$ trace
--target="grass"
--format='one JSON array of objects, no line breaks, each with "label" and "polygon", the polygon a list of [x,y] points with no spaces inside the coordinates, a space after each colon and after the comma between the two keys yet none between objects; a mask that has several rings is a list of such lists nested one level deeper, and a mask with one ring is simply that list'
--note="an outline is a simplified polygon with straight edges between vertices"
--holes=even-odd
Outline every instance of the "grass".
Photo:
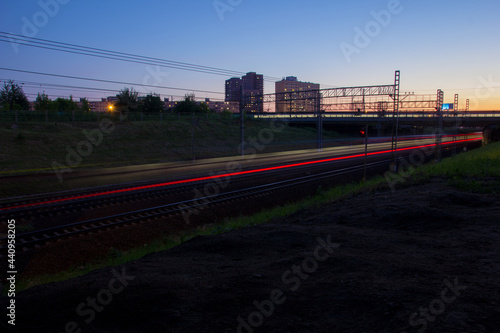
[{"label": "grass", "polygon": [[[89,140],[84,131],[95,133],[99,131],[99,124],[90,122],[74,123],[20,123],[17,129],[6,126],[0,126],[0,175],[53,172],[52,165],[54,161],[66,166],[68,151],[84,151],[81,162],[71,167],[76,168],[93,168],[107,166],[123,166],[162,162],[172,162],[192,160],[192,117],[180,117],[161,122],[140,122],[114,123],[114,128],[107,133],[103,133],[101,141],[96,144],[88,145]],[[194,149],[196,159],[231,156],[241,154],[238,150],[240,143],[240,123],[238,119],[222,119],[204,118],[201,114],[194,131]],[[307,144],[311,149],[315,147],[316,133],[308,129],[286,126],[282,131],[274,132],[271,141],[262,152],[269,152],[279,150],[287,150],[292,147]],[[261,130],[272,128],[268,120],[257,120],[247,119],[245,125],[245,138],[258,137]],[[325,131],[325,140],[337,138],[338,133]]]},{"label": "grass", "polygon": [[16,232],[22,233],[29,232],[35,230],[33,224],[29,223],[25,224],[22,224],[16,225]]},{"label": "grass", "polygon": [[416,169],[415,179],[421,179],[428,180],[434,177],[439,177],[448,179],[448,184],[463,191],[479,193],[483,193],[500,194],[500,141],[469,152],[465,154],[461,154],[445,159],[439,163],[425,165]]},{"label": "grass", "polygon": [[[100,263],[92,263],[85,266],[60,273],[56,275],[35,277],[27,281],[23,280],[18,282],[18,291],[37,285],[60,281],[80,276],[100,268],[122,264],[139,259],[148,254],[170,249],[197,236],[205,235],[215,235],[243,228],[269,223],[291,215],[304,209],[316,207],[363,193],[371,193],[389,188],[384,176],[377,176],[364,182],[351,183],[328,189],[319,189],[317,194],[295,203],[291,203],[259,212],[250,216],[242,216],[225,220],[217,224],[205,226],[193,231],[180,235],[164,237],[142,247],[123,252],[115,249],[111,249],[105,259]],[[488,178],[493,178],[496,182],[493,188],[498,192],[500,184],[497,179],[500,175],[500,143],[496,143],[469,152],[445,159],[438,163],[426,165],[419,167],[412,176],[406,179],[403,185],[406,186],[432,180],[433,177],[445,177],[449,179],[451,185],[471,191],[472,190],[483,191],[481,179]],[[475,179],[475,185],[470,186],[469,179]]]},{"label": "grass", "polygon": [[[191,141],[192,117],[180,117],[161,122],[140,122],[114,123],[114,129],[108,133],[99,132],[99,124],[90,122],[74,123],[21,123],[14,129],[9,126],[0,126],[0,176],[9,176],[44,173],[54,175],[35,182],[12,181],[7,178],[0,185],[0,198],[5,198],[50,192],[69,190],[83,186],[77,182],[59,181],[56,171],[57,169],[66,176],[71,174],[63,172],[69,167],[74,170],[188,161],[219,157],[238,156],[242,154],[239,149],[241,142],[240,123],[238,119],[223,119],[205,118],[201,114],[194,132],[194,146]],[[247,119],[245,123],[245,136],[249,141],[251,137],[266,140],[266,144],[258,145],[259,153],[311,148],[315,148],[317,136],[313,129],[285,126],[282,130],[271,132],[273,128],[268,120]],[[340,134],[325,130],[325,141],[338,139]],[[103,185],[99,179],[92,183],[85,183],[86,187]],[[92,140],[98,144],[90,144]],[[270,131],[272,136],[268,137]]]},{"label": "grass", "polygon": [[455,178],[480,177],[500,177],[500,142],[499,142],[471,151],[466,154],[461,154],[445,159],[439,163],[422,166],[423,167],[417,169],[417,174],[427,177],[436,176]]}]

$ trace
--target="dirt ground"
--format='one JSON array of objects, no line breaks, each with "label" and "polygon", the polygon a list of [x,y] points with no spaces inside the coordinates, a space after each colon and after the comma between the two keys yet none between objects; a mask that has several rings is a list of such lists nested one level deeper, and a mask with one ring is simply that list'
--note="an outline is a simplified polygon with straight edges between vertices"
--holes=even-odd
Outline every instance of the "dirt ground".
[{"label": "dirt ground", "polygon": [[[445,180],[398,190],[366,194],[314,209],[307,210],[269,224],[239,230],[216,236],[197,237],[171,250],[150,255],[123,266],[101,269],[72,280],[31,288],[16,295],[16,332],[331,332],[500,332],[500,196],[469,193],[449,187]],[[2,297],[0,308],[6,311],[8,298]],[[8,318],[3,314],[0,321],[5,325]]]}]

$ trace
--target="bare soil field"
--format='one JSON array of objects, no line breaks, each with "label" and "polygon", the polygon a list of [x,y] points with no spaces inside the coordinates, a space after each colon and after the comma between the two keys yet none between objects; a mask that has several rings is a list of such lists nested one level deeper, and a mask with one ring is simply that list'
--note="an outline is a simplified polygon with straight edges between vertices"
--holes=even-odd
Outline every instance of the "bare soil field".
[{"label": "bare soil field", "polygon": [[[31,288],[16,294],[16,332],[326,332],[500,332],[500,195],[470,193],[449,186],[446,180],[435,179],[432,183],[383,192],[369,193],[301,212],[265,225],[246,228],[214,236],[196,237],[170,250],[149,255],[122,266],[100,269],[75,279]],[[0,306],[5,312],[8,300],[3,296]],[[0,322],[6,327],[9,318],[3,314]]]}]

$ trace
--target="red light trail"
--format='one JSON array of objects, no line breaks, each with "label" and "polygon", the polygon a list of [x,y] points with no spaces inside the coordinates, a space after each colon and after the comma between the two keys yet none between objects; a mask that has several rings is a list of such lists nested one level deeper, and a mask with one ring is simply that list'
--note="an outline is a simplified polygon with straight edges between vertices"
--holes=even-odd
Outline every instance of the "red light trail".
[{"label": "red light trail", "polygon": [[[174,181],[150,185],[140,186],[122,189],[105,191],[96,193],[81,195],[70,197],[31,203],[20,205],[0,208],[0,211],[50,204],[95,197],[121,193],[136,191],[155,188],[202,181],[220,178],[231,177],[256,173],[290,168],[336,161],[351,159],[366,156],[362,153],[353,155],[343,156],[326,159],[277,166],[265,168],[242,171],[231,173],[188,179]],[[397,151],[404,151],[432,147],[436,144],[428,144],[424,145],[402,148],[398,148]],[[481,138],[473,138],[471,139],[460,140],[441,143],[445,145],[481,140]],[[392,150],[382,150],[384,151],[371,152],[366,155],[368,156],[373,156],[388,153],[392,153]]]}]

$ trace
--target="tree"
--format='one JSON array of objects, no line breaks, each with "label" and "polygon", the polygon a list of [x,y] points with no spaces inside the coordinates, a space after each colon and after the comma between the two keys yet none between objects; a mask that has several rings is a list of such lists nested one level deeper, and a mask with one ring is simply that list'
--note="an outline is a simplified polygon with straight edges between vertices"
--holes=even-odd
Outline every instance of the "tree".
[{"label": "tree", "polygon": [[45,92],[40,95],[39,92],[35,101],[35,110],[38,111],[47,111],[52,109],[53,107],[53,103],[45,93]]},{"label": "tree", "polygon": [[82,98],[81,100],[80,98],[81,106],[80,110],[84,112],[88,112],[92,109],[90,109],[89,100],[88,102],[87,98]]},{"label": "tree", "polygon": [[77,103],[76,103],[73,99],[71,95],[69,99],[62,98],[58,98],[53,102],[54,106],[55,111],[73,111],[78,109]]},{"label": "tree", "polygon": [[142,98],[139,104],[140,110],[145,113],[149,114],[150,113],[158,113],[164,110],[164,105],[159,96],[155,94],[151,93],[146,96],[146,97]]},{"label": "tree", "polygon": [[137,111],[138,105],[138,93],[132,88],[123,88],[117,96],[118,100],[115,106],[122,116],[130,112]]},{"label": "tree", "polygon": [[185,96],[185,100],[177,104],[175,108],[174,109],[175,112],[184,113],[198,113],[205,112],[205,110],[209,108],[207,107],[205,108],[203,107],[195,101],[195,95],[193,94],[186,94]]},{"label": "tree", "polygon": [[204,102],[200,103],[199,106],[200,112],[205,113],[209,113],[213,111],[211,109],[210,111],[208,104]]},{"label": "tree", "polygon": [[11,80],[7,81],[4,85],[0,91],[0,106],[7,110],[29,110],[29,102],[22,88],[20,87]]}]

